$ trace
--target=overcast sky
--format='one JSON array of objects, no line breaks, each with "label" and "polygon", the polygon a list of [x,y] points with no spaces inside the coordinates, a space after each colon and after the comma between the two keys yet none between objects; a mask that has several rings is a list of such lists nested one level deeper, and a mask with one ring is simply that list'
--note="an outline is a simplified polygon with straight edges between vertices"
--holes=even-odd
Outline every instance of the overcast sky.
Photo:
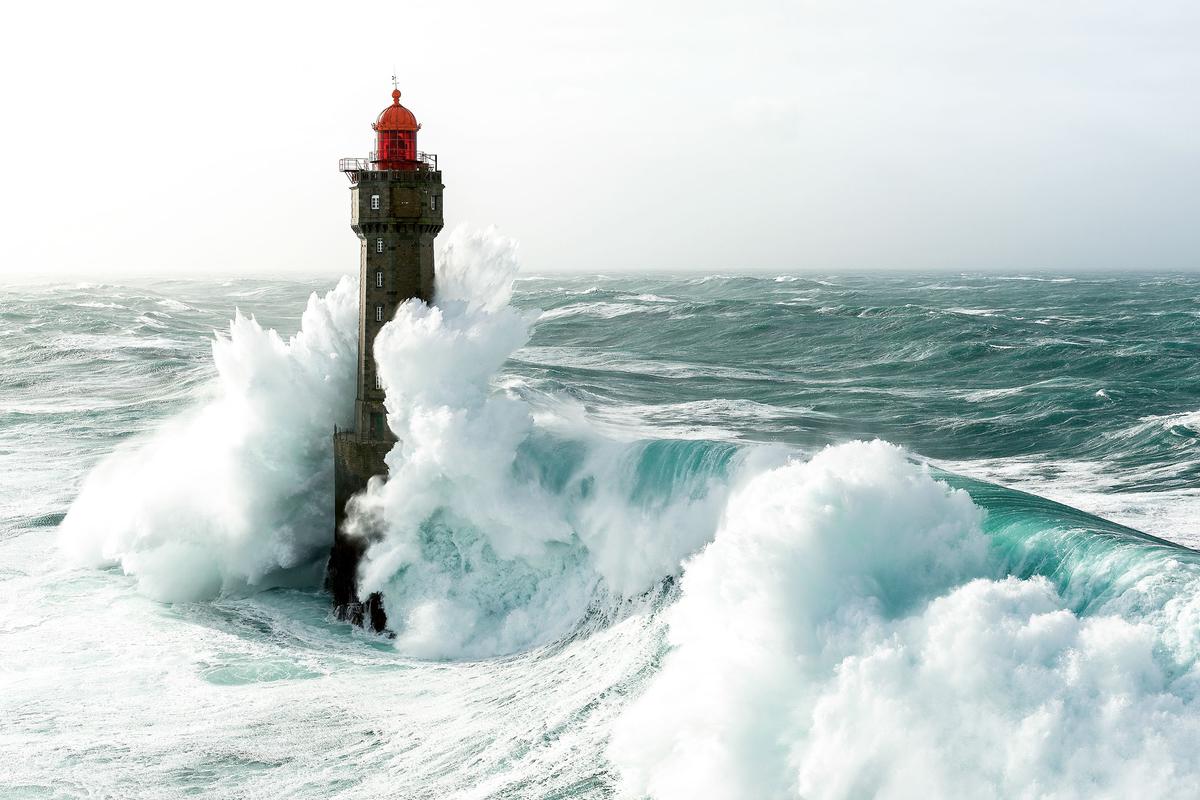
[{"label": "overcast sky", "polygon": [[419,147],[441,156],[448,223],[495,224],[519,240],[527,271],[557,270],[1186,269],[1200,269],[1200,4],[1192,0],[955,0],[771,2],[464,2],[267,5],[239,3],[9,3],[0,38],[2,185],[0,192],[0,276],[15,278],[136,273],[333,273],[357,270],[357,241],[349,228],[349,189],[336,160],[371,150],[371,121],[389,101],[393,65],[407,104],[422,123]]}]

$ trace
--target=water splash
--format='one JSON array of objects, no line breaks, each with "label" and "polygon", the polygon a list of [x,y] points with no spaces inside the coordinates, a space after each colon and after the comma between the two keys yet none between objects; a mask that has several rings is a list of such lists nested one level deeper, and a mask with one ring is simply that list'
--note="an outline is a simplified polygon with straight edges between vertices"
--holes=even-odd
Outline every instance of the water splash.
[{"label": "water splash", "polygon": [[461,229],[451,234],[439,264],[445,278],[433,308],[416,299],[404,303],[376,339],[376,358],[387,395],[388,423],[399,441],[388,457],[388,482],[375,482],[351,503],[346,531],[372,539],[360,571],[360,591],[381,591],[401,651],[424,657],[485,656],[518,651],[565,635],[597,607],[650,590],[663,577],[678,572],[681,560],[711,538],[735,449],[709,442],[670,449],[653,442],[619,444],[602,439],[582,419],[550,431],[536,425],[529,405],[511,394],[492,390],[491,381],[505,360],[528,340],[534,315],[520,313],[507,303],[517,268],[514,243],[492,233],[470,234]]},{"label": "water splash", "polygon": [[60,528],[60,546],[75,564],[116,565],[137,578],[140,590],[164,601],[200,600],[251,589],[309,581],[323,566],[333,522],[330,430],[352,419],[357,333],[357,284],[347,278],[323,297],[312,296],[303,315],[300,332],[287,340],[238,312],[225,335],[214,338],[211,351],[217,375],[207,400],[118,449],[91,472]]},{"label": "water splash", "polygon": [[1200,572],[1193,554],[1130,533],[1085,531],[1086,515],[1024,504],[990,522],[962,490],[951,489],[893,447],[876,441],[832,447],[810,460],[760,475],[732,498],[714,543],[687,565],[679,601],[668,612],[670,651],[645,692],[617,723],[608,754],[621,769],[625,796],[738,798],[745,797],[987,797],[1190,796],[1200,784],[1200,770],[1191,766],[1190,747],[1198,733],[1195,625]]}]

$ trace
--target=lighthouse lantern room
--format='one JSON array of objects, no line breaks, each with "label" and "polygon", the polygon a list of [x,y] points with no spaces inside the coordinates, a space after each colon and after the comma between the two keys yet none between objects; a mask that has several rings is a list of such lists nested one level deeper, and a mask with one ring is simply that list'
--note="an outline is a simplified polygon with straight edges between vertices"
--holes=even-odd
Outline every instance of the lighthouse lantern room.
[{"label": "lighthouse lantern room", "polygon": [[393,104],[382,111],[372,127],[376,132],[376,148],[370,160],[379,169],[398,170],[415,168],[417,151],[416,139],[420,126],[412,112],[400,103],[401,92],[397,89],[392,91]]}]

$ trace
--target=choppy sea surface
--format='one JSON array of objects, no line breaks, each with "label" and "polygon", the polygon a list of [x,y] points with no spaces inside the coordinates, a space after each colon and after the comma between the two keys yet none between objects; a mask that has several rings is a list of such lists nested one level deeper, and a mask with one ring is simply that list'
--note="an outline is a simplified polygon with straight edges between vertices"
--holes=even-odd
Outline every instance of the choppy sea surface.
[{"label": "choppy sea surface", "polygon": [[1195,743],[1200,740],[1200,509],[1200,278],[1171,274],[535,275],[516,278],[510,244],[478,234],[446,254],[439,308],[404,307],[379,340],[377,356],[399,445],[389,459],[392,478],[363,497],[351,519],[374,538],[361,580],[385,595],[394,637],[377,637],[333,620],[319,577],[332,529],[330,432],[351,413],[357,307],[351,279],[167,280],[0,286],[0,797],[766,798],[771,797],[1188,797],[1200,793]]}]

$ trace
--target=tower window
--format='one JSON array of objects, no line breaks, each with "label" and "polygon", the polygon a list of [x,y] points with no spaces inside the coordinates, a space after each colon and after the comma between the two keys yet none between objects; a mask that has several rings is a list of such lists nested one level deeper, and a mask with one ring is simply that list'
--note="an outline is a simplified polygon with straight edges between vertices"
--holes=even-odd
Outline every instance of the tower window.
[{"label": "tower window", "polygon": [[380,390],[383,388],[381,378],[377,373],[375,376],[375,389]]},{"label": "tower window", "polygon": [[377,322],[383,321],[383,305],[376,305],[375,312],[375,318]]},{"label": "tower window", "polygon": [[384,253],[384,242],[382,238],[378,238],[376,241],[376,253]]},{"label": "tower window", "polygon": [[383,272],[378,270],[375,274],[375,284],[376,288],[383,288]]},{"label": "tower window", "polygon": [[371,195],[370,204],[370,208],[373,210],[378,210],[380,207],[380,195]]},{"label": "tower window", "polygon": [[431,210],[437,210],[437,195],[430,195],[430,204]]}]

